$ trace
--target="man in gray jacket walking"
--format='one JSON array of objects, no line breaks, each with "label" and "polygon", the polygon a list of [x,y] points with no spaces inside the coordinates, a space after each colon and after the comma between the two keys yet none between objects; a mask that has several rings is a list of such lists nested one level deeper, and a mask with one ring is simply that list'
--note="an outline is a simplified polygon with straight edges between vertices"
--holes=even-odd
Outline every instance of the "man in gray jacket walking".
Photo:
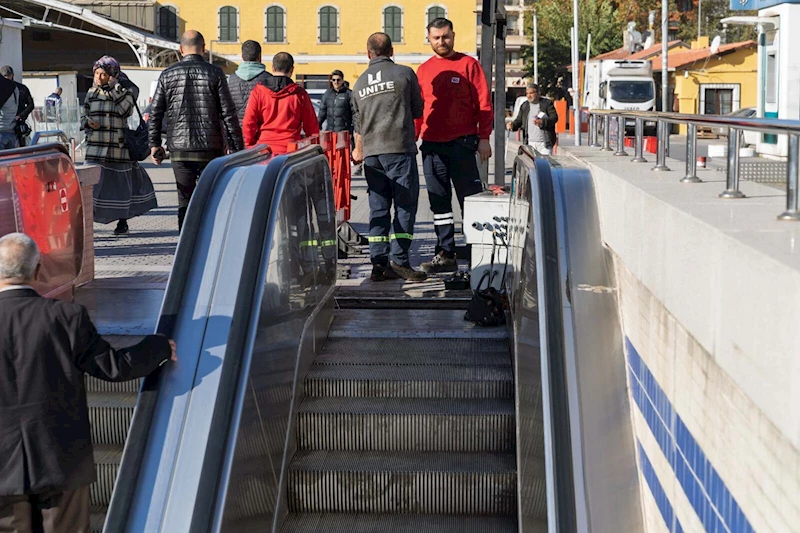
[{"label": "man in gray jacket walking", "polygon": [[[369,243],[373,267],[371,281],[402,278],[411,281],[424,281],[428,275],[412,268],[409,261],[409,251],[412,241],[419,194],[419,177],[416,159],[417,152],[414,119],[422,117],[423,102],[417,77],[412,69],[394,63],[391,59],[393,49],[390,37],[384,33],[374,33],[367,41],[369,67],[357,80],[353,88],[352,103],[356,144],[353,154],[354,163],[364,162],[364,173],[369,189],[370,220]],[[395,208],[395,218],[391,219],[392,201]]]}]

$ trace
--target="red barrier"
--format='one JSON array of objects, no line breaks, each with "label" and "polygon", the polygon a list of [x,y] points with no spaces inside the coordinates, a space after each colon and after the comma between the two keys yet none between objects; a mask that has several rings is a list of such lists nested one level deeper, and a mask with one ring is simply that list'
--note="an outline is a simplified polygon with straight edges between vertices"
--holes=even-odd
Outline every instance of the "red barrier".
[{"label": "red barrier", "polygon": [[73,283],[80,273],[83,255],[83,210],[79,180],[70,158],[65,153],[52,147],[48,150],[32,150],[33,147],[0,153],[0,235],[16,232],[23,232],[32,238],[38,245],[41,255],[41,268],[35,286],[40,294],[51,297],[71,297]]},{"label": "red barrier", "polygon": [[[657,137],[653,136],[643,136],[643,149],[648,152],[655,154],[657,150]],[[635,138],[630,136],[626,136],[624,140],[624,146],[633,148],[635,145]]]},{"label": "red barrier", "polygon": [[323,131],[318,134],[289,144],[288,151],[295,151],[314,144],[320,145],[324,152],[327,159],[331,173],[333,191],[336,213],[337,226],[349,220],[351,211],[351,199],[350,195],[351,183],[351,152],[350,135],[348,131],[340,132]]}]

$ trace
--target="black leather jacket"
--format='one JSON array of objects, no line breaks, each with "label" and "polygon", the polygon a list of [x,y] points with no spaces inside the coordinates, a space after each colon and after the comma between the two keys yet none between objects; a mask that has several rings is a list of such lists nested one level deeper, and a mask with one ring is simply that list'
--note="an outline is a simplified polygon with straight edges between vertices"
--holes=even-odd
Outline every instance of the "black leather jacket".
[{"label": "black leather jacket", "polygon": [[151,116],[148,123],[150,147],[161,147],[162,120],[167,116],[167,147],[170,152],[207,152],[213,157],[222,154],[227,146],[234,152],[243,149],[242,131],[230,93],[225,75],[220,68],[209,63],[201,55],[187,55],[179,62],[167,68],[159,78],[151,106]]},{"label": "black leather jacket", "polygon": [[353,118],[351,104],[352,91],[349,89],[344,89],[338,93],[332,89],[328,89],[323,96],[320,105],[320,110],[318,120],[321,129],[326,119],[328,120],[327,130],[336,132],[343,131],[353,131]]}]

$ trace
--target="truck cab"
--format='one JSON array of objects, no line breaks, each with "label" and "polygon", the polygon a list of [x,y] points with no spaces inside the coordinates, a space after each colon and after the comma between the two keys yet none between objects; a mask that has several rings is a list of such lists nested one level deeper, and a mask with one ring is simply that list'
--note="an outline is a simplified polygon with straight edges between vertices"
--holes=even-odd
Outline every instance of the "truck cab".
[{"label": "truck cab", "polygon": [[[643,60],[590,60],[586,67],[586,105],[591,109],[600,109],[642,111],[649,111],[654,110],[656,101],[656,91],[651,62]],[[636,122],[632,119],[625,119],[626,133],[632,133]],[[646,130],[655,129],[655,122],[649,122],[644,125]]]}]

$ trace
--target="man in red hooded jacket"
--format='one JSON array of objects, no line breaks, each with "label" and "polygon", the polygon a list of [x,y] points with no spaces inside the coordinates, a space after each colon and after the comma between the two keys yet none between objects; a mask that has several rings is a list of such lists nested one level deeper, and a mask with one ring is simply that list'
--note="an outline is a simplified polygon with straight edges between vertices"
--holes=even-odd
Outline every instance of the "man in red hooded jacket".
[{"label": "man in red hooded jacket", "polygon": [[290,142],[301,140],[303,131],[308,136],[319,134],[319,128],[316,113],[308,93],[291,79],[294,69],[294,59],[289,53],[281,52],[272,57],[273,76],[256,85],[250,95],[242,125],[245,146],[249,148],[257,144],[268,144],[275,154],[287,153]]}]

